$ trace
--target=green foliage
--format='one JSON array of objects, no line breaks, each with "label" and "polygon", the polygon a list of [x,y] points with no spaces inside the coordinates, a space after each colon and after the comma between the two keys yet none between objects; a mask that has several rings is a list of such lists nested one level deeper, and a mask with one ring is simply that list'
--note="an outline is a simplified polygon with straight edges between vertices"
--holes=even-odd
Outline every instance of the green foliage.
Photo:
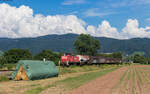
[{"label": "green foliage", "polygon": [[97,56],[107,57],[112,58],[113,58],[113,55],[112,54],[108,54],[100,53],[101,54],[97,54]]},{"label": "green foliage", "polygon": [[82,34],[79,36],[78,37],[74,44],[75,48],[75,50],[76,50],[78,54],[85,55],[96,55],[98,49],[100,49],[100,45],[99,40],[94,39],[94,38],[89,35],[83,34]]},{"label": "green foliage", "polygon": [[7,68],[7,70],[14,70],[16,68],[16,64],[6,64],[6,62],[3,66],[3,68]]},{"label": "green foliage", "polygon": [[[73,44],[78,36],[79,35],[73,34],[65,34],[63,35],[50,35],[34,38],[26,38],[12,39],[4,38],[0,39],[0,47],[1,50],[6,51],[10,49],[15,47],[16,48],[30,49],[30,51],[34,54],[36,54],[40,52],[44,49],[51,49],[52,51],[59,52],[68,52],[72,53],[74,48]],[[101,43],[101,47],[100,51],[106,53],[116,52],[120,51],[127,54],[131,54],[136,51],[141,51],[145,52],[145,55],[150,57],[150,39],[148,38],[137,38],[125,40],[121,40],[109,38],[101,37],[96,37],[100,42]]]},{"label": "green foliage", "polygon": [[150,64],[150,58],[143,56],[145,55],[144,52],[133,52],[135,53],[130,54],[132,55],[126,56],[125,60],[127,61],[125,62],[130,62],[142,64]]},{"label": "green foliage", "polygon": [[29,50],[20,49],[14,48],[16,49],[11,49],[4,53],[4,56],[8,64],[9,63],[16,63],[20,60],[32,59],[32,55]]},{"label": "green foliage", "polygon": [[97,56],[100,56],[112,58],[122,58],[122,53],[120,52],[115,52],[113,53],[107,54],[103,53],[101,54],[97,54]]},{"label": "green foliage", "polygon": [[134,60],[134,56],[126,56],[125,59],[126,62],[130,62]]},{"label": "green foliage", "polygon": [[150,64],[150,58],[147,58],[147,64]]},{"label": "green foliage", "polygon": [[0,68],[2,68],[4,64],[8,63],[7,62],[6,58],[4,56],[0,56]]},{"label": "green foliage", "polygon": [[38,87],[34,89],[29,91],[25,92],[25,94],[38,94],[43,90],[42,87]]},{"label": "green foliage", "polygon": [[143,56],[139,54],[135,54],[134,57],[133,62],[136,63],[146,64],[147,62],[146,58]]},{"label": "green foliage", "polygon": [[140,56],[144,56],[146,54],[143,52],[137,52],[137,51],[133,53],[132,52],[131,56],[139,55]]},{"label": "green foliage", "polygon": [[9,80],[6,76],[0,76],[0,82],[6,81],[10,81]]},{"label": "green foliage", "polygon": [[122,53],[120,52],[115,52],[112,54],[113,58],[122,58]]},{"label": "green foliage", "polygon": [[61,53],[59,54],[60,53],[55,53],[50,50],[43,50],[43,51],[36,55],[34,57],[35,60],[43,60],[45,58],[47,60],[49,60],[55,62],[56,65],[58,65],[59,59],[60,61]]}]

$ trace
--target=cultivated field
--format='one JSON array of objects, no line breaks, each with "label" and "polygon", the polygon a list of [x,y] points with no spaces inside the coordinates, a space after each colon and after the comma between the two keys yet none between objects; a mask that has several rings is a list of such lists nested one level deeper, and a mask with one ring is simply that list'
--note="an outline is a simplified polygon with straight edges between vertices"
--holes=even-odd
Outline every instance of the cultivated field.
[{"label": "cultivated field", "polygon": [[90,82],[90,83],[84,85],[77,89],[73,90],[74,91],[69,93],[74,94],[150,94],[150,66],[148,65],[130,65],[132,66],[124,67],[113,72],[109,73],[106,75],[95,80]]},{"label": "cultivated field", "polygon": [[40,80],[32,81],[16,81],[0,82],[0,94],[39,94],[88,94],[149,94],[150,90],[150,65],[120,65],[122,66],[115,65],[99,66],[93,65],[95,66],[85,66],[81,67],[73,66],[69,68],[59,68],[60,72],[60,73],[59,77],[52,78]]}]

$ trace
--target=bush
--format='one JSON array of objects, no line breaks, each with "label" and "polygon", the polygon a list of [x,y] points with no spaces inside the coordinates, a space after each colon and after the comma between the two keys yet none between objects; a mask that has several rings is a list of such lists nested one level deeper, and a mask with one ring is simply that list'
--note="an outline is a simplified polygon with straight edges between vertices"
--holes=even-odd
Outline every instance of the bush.
[{"label": "bush", "polygon": [[0,68],[4,67],[2,66],[4,65],[0,64]]},{"label": "bush", "polygon": [[12,70],[13,66],[7,66],[8,71],[9,70]]},{"label": "bush", "polygon": [[1,69],[4,65],[5,64],[7,63],[6,58],[2,56],[0,58],[0,67]]},{"label": "bush", "polygon": [[7,63],[12,64],[16,63],[20,60],[32,59],[32,55],[29,50],[22,49],[18,49],[14,48],[16,49],[11,49],[4,53],[4,57],[6,58]]},{"label": "bush", "polygon": [[61,57],[61,53],[55,53],[50,50],[44,50],[38,54],[34,56],[34,60],[43,60],[45,58],[47,60],[53,61],[57,66],[58,64],[58,63]]},{"label": "bush", "polygon": [[0,82],[6,81],[10,81],[9,80],[6,76],[0,76]]}]

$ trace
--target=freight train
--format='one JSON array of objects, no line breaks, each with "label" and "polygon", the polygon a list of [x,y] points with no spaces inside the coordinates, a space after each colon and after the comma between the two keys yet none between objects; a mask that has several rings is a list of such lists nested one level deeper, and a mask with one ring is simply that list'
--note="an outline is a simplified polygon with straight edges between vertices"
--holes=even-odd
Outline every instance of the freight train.
[{"label": "freight train", "polygon": [[123,63],[123,59],[117,58],[112,58],[99,56],[91,56],[89,60],[88,64],[112,64],[119,63]]},{"label": "freight train", "polygon": [[61,56],[61,65],[64,65],[62,66],[67,65],[65,66],[74,65],[78,65],[93,64],[110,64],[123,63],[123,59],[117,58],[111,58],[99,56],[92,56],[78,55],[74,55],[67,53],[68,54],[64,54],[64,56]]}]

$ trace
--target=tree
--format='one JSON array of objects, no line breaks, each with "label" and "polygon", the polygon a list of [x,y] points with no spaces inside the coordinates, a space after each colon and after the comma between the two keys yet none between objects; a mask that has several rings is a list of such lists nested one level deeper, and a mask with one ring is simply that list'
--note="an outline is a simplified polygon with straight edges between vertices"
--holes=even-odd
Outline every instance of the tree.
[{"label": "tree", "polygon": [[150,64],[150,58],[147,58],[147,64]]},{"label": "tree", "polygon": [[85,55],[96,55],[97,54],[97,50],[100,49],[100,44],[99,40],[97,40],[89,35],[85,34],[81,34],[81,36],[80,34],[74,44],[75,48],[75,50],[76,50],[78,54]]},{"label": "tree", "polygon": [[120,52],[116,52],[112,53],[113,58],[122,58],[122,53]]},{"label": "tree", "polygon": [[55,62],[56,66],[57,65],[60,59],[60,56],[62,56],[58,53],[54,53],[50,50],[43,50],[43,51],[36,55],[34,57],[35,60],[43,60],[45,58],[47,60],[49,60]]},{"label": "tree", "polygon": [[32,59],[32,55],[28,49],[24,50],[26,49],[20,49],[14,48],[16,49],[11,49],[4,53],[4,57],[6,58],[7,63],[16,63],[20,60]]},{"label": "tree", "polygon": [[134,57],[133,62],[136,63],[146,64],[147,62],[146,58],[142,55],[138,54],[135,54]]},{"label": "tree", "polygon": [[5,57],[4,56],[0,56],[0,68],[2,68],[4,64],[8,63],[7,62]]}]

